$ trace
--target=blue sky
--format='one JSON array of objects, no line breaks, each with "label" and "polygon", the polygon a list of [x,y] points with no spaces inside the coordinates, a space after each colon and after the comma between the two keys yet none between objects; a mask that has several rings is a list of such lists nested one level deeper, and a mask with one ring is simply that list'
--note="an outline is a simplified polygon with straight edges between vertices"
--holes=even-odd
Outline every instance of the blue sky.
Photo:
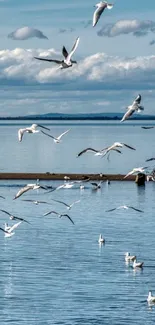
[{"label": "blue sky", "polygon": [[[154,16],[155,8],[155,1],[133,0],[128,1],[118,0],[114,1],[114,6],[112,10],[105,10],[95,28],[92,27],[92,18],[96,1],[88,0],[71,1],[37,0],[0,0],[0,18],[1,24],[0,35],[1,39],[0,56],[0,73],[1,89],[0,116],[9,115],[22,115],[38,113],[60,112],[69,113],[118,111],[123,113],[126,106],[131,103],[137,93],[141,93],[143,102],[145,106],[145,113],[154,114],[155,86],[154,88],[155,70],[155,20]],[[61,49],[64,44],[70,50],[77,36],[81,38],[74,57],[79,63],[64,71],[58,71],[55,64],[38,61],[32,57],[37,56],[47,56],[53,58],[61,58]],[[8,35],[25,26],[38,30],[49,39],[34,37],[30,37],[26,40],[12,39]]]}]

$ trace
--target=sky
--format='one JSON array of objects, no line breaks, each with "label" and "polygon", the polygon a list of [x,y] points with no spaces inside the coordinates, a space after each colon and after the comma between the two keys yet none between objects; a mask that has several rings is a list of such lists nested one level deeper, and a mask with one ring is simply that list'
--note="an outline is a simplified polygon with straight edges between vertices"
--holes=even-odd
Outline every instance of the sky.
[{"label": "sky", "polygon": [[[92,26],[92,20],[96,2],[92,0],[65,0],[0,0],[0,19],[1,23],[0,36],[0,99],[0,116],[23,116],[33,114],[58,113],[85,113],[124,112],[127,106],[131,104],[136,96],[141,93],[145,114],[155,114],[155,22],[155,1],[133,0],[128,1],[122,0],[115,0],[113,8],[105,10],[94,28]],[[33,58],[37,56],[58,59],[62,58],[61,50],[63,45],[70,51],[77,37],[81,38],[73,58],[78,62],[71,67],[60,71],[55,63],[39,61]]]}]

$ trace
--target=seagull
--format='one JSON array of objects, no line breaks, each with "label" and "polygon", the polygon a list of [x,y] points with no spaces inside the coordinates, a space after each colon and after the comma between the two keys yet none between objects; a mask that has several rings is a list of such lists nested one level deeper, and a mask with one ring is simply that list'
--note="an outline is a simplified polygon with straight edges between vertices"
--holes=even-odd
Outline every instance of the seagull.
[{"label": "seagull", "polygon": [[124,210],[132,209],[138,212],[143,212],[141,213],[145,212],[132,206],[122,205],[124,206],[121,206],[107,210],[106,212],[111,212],[118,209],[126,209]]},{"label": "seagull", "polygon": [[101,185],[103,181],[98,182],[100,183],[93,182],[91,183],[93,186],[93,190],[96,190],[101,188]]},{"label": "seagull", "polygon": [[19,220],[27,223],[30,224],[30,222],[29,222],[23,218],[20,218],[13,215],[6,211],[7,210],[0,209],[0,211],[4,212],[5,214],[9,215],[9,216],[11,220]]},{"label": "seagull", "polygon": [[122,148],[124,147],[122,146],[124,146],[132,150],[136,150],[136,149],[124,143],[116,142],[115,143],[108,147],[103,149],[104,151],[105,149],[105,151],[102,156],[103,158],[109,151],[113,150],[117,150],[115,149],[119,147]]},{"label": "seagull", "polygon": [[94,13],[93,18],[93,27],[96,25],[101,15],[106,8],[108,9],[112,9],[113,8],[113,4],[109,4],[105,1],[101,2],[103,1],[100,2],[95,5],[96,8],[97,6],[97,8]]},{"label": "seagull", "polygon": [[140,106],[141,99],[141,95],[139,94],[135,99],[132,104],[133,105],[130,105],[127,107],[127,111],[124,115],[120,122],[122,122],[128,119],[133,113],[137,111],[138,112],[140,112],[145,109],[144,108],[143,106]]},{"label": "seagull", "polygon": [[65,202],[53,199],[50,200],[57,202],[66,206],[69,211],[73,206],[75,204],[80,202],[80,200],[75,201],[71,204],[69,205],[66,203]]},{"label": "seagull", "polygon": [[42,133],[50,137],[54,140],[55,143],[60,143],[61,141],[62,136],[63,136],[69,132],[70,130],[69,128],[68,130],[64,132],[60,135],[57,137],[55,137],[43,131],[41,131]]},{"label": "seagull", "polygon": [[34,203],[35,205],[44,204],[52,205],[52,204],[45,201],[34,200],[28,199],[23,199],[22,201]]},{"label": "seagull", "polygon": [[46,189],[46,188],[40,185],[36,184],[27,184],[27,185],[20,189],[17,193],[13,199],[14,199],[14,200],[18,198],[23,194],[31,189],[33,190],[41,188]]},{"label": "seagull", "polygon": [[[98,150],[91,148],[87,148],[83,150],[76,156],[79,157],[83,154],[87,152],[94,152],[95,154],[93,155],[98,156],[103,156],[105,154],[105,150],[108,148],[101,149],[103,150]],[[121,153],[121,151],[115,148],[112,150],[119,152],[117,153]]]},{"label": "seagull", "polygon": [[76,181],[72,181],[74,182],[67,182],[63,184],[58,186],[57,188],[56,186],[56,190],[58,190],[62,188],[72,188],[75,184],[76,183],[78,182]]},{"label": "seagull", "polygon": [[125,255],[125,261],[128,262],[134,261],[136,258],[137,257],[133,255],[132,257],[129,252],[126,252]]},{"label": "seagull", "polygon": [[99,235],[98,243],[101,244],[105,243],[105,240],[102,236],[102,234]]},{"label": "seagull", "polygon": [[137,261],[135,258],[133,262],[133,266],[134,270],[136,268],[142,268],[144,263],[145,262],[137,262]]},{"label": "seagull", "polygon": [[132,175],[136,173],[144,173],[147,168],[150,168],[148,167],[139,167],[137,168],[133,168],[133,170],[129,172],[129,173],[124,176],[124,179],[128,177],[130,175]]},{"label": "seagull", "polygon": [[21,142],[23,137],[23,135],[25,132],[30,133],[36,133],[40,132],[40,130],[36,130],[37,128],[38,127],[43,128],[50,131],[50,129],[46,127],[39,124],[32,124],[32,126],[25,128],[22,129],[22,128],[18,130],[18,136],[19,142]]},{"label": "seagull", "polygon": [[5,222],[5,230],[6,234],[5,232],[5,237],[10,237],[14,235],[15,233],[12,231],[15,229],[23,222],[21,221],[17,223],[12,226],[8,226],[7,222],[6,224]]},{"label": "seagull", "polygon": [[152,291],[151,292],[150,290],[147,298],[147,302],[150,303],[155,303],[155,296],[152,296]]},{"label": "seagull", "polygon": [[56,64],[60,65],[60,68],[63,69],[71,67],[73,64],[74,63],[78,63],[75,61],[71,60],[72,55],[73,55],[77,48],[79,43],[80,38],[78,37],[76,40],[70,53],[69,54],[64,46],[63,45],[62,51],[62,55],[63,53],[64,58],[63,60],[47,59],[44,58],[34,57],[35,59],[45,61],[51,62],[55,62]]},{"label": "seagull", "polygon": [[44,214],[44,216],[46,216],[53,213],[54,214],[58,215],[60,218],[64,216],[68,218],[72,223],[73,224],[74,224],[73,220],[71,218],[68,214],[61,214],[55,211],[51,211],[49,212]]}]

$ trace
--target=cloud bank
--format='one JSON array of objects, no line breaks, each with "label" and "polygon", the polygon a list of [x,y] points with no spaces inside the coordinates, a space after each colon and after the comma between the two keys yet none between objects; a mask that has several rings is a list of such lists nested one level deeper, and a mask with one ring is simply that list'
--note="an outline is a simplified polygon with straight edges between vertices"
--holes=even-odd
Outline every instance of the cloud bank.
[{"label": "cloud bank", "polygon": [[19,48],[12,50],[4,50],[0,51],[0,80],[1,84],[29,84],[27,85],[36,84],[52,84],[52,88],[76,90],[79,89],[132,89],[139,87],[145,89],[150,89],[154,88],[155,70],[155,55],[150,56],[129,58],[127,57],[109,56],[104,53],[97,53],[78,61],[78,57],[76,57],[78,64],[71,67],[71,68],[62,70],[58,69],[58,66],[53,63],[39,61],[34,59],[34,56],[59,58],[59,56],[54,49],[44,50],[39,49],[35,50],[31,49],[26,50]]},{"label": "cloud bank", "polygon": [[36,29],[26,26],[21,28],[20,28],[15,31],[14,31],[8,35],[8,38],[10,38],[14,40],[27,40],[27,39],[35,37],[41,39],[48,39],[40,30]]},{"label": "cloud bank", "polygon": [[110,23],[104,26],[97,32],[98,36],[116,37],[117,36],[124,34],[132,34],[133,36],[140,37],[146,36],[149,32],[155,32],[155,21],[147,20],[141,20],[143,21],[138,20],[134,19],[136,20],[120,20],[115,23],[114,24]]}]

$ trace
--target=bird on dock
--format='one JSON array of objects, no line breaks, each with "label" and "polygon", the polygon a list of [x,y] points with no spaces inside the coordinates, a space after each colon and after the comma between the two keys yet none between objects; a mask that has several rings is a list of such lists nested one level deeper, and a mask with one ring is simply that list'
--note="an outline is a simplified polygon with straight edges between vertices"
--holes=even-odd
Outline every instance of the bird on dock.
[{"label": "bird on dock", "polygon": [[33,133],[37,133],[41,131],[36,129],[39,127],[45,129],[49,131],[50,131],[50,129],[46,127],[39,124],[32,124],[32,126],[28,127],[22,129],[22,128],[18,130],[18,136],[19,142],[21,142],[24,134],[25,132],[28,133],[32,134]]},{"label": "bird on dock", "polygon": [[6,224],[5,222],[5,237],[10,237],[14,235],[16,233],[12,231],[17,228],[22,222],[23,221],[21,221],[17,223],[12,226],[8,226],[7,222]]},{"label": "bird on dock", "polygon": [[101,15],[106,8],[108,9],[112,9],[113,8],[113,4],[108,3],[105,1],[101,2],[103,1],[100,2],[95,5],[96,8],[97,6],[97,8],[94,13],[93,18],[93,26],[94,28],[100,18]]},{"label": "bird on dock", "polygon": [[146,169],[150,168],[148,166],[146,167],[141,167],[133,168],[133,170],[132,170],[124,176],[124,179],[131,175],[139,173],[145,173]]},{"label": "bird on dock", "polygon": [[122,209],[126,210],[130,209],[134,210],[138,212],[142,212],[143,214],[143,211],[132,206],[123,205],[121,206],[107,210],[105,211],[107,212],[111,212],[118,209]]},{"label": "bird on dock", "polygon": [[55,137],[43,131],[41,131],[42,133],[50,137],[54,140],[55,143],[60,143],[61,141],[62,136],[63,136],[69,132],[70,130],[69,128],[68,130],[64,132],[57,137]]},{"label": "bird on dock", "polygon": [[152,295],[152,291],[150,290],[147,298],[147,302],[150,303],[148,304],[155,303],[155,296]]},{"label": "bird on dock", "polygon": [[76,50],[78,46],[80,39],[79,37],[78,37],[75,42],[69,54],[64,46],[63,45],[62,51],[62,55],[63,53],[64,59],[62,60],[48,59],[46,58],[34,57],[35,59],[49,62],[54,62],[60,66],[60,69],[65,69],[70,67],[74,64],[72,63],[77,63],[77,61],[73,61],[71,58]]},{"label": "bird on dock", "polygon": [[29,222],[23,218],[17,217],[12,214],[11,214],[5,210],[1,209],[0,210],[1,211],[6,214],[10,217],[10,220],[19,220],[27,223],[30,224],[30,222]]},{"label": "bird on dock", "polygon": [[129,252],[126,252],[125,255],[125,261],[128,262],[133,262],[136,258],[136,256],[134,255],[131,256]]},{"label": "bird on dock", "polygon": [[144,107],[140,105],[141,99],[141,95],[139,94],[135,99],[132,104],[133,105],[129,105],[127,108],[127,112],[124,115],[120,122],[122,122],[128,119],[133,113],[137,111],[138,112],[142,112],[140,111],[144,110]]},{"label": "bird on dock", "polygon": [[59,218],[66,217],[70,220],[72,224],[74,224],[73,220],[71,218],[68,214],[61,214],[57,212],[52,210],[52,211],[45,213],[44,216],[46,216],[50,214],[56,214]]}]

